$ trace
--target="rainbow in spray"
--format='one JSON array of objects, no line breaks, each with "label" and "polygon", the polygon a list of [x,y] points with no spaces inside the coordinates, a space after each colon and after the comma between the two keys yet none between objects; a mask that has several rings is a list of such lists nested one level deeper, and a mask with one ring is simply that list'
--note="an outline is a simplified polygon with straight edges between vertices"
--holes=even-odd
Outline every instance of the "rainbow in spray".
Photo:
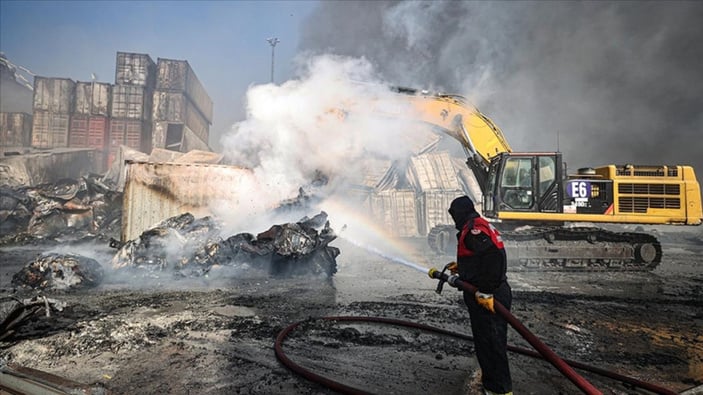
[{"label": "rainbow in spray", "polygon": [[400,239],[391,235],[386,231],[375,221],[356,207],[335,198],[331,198],[324,201],[321,205],[321,209],[328,213],[329,217],[334,223],[342,224],[337,232],[338,236],[359,247],[391,261],[401,264],[423,273],[428,273],[429,268],[413,262],[411,257],[419,255],[414,247]]}]

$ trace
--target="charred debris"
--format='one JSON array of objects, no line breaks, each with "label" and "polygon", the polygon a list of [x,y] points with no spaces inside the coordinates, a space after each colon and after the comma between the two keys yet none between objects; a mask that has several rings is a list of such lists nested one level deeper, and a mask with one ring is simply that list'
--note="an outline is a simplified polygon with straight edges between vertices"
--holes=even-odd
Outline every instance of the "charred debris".
[{"label": "charred debris", "polygon": [[90,175],[75,179],[61,179],[54,183],[47,183],[32,187],[23,186],[13,187],[6,185],[0,186],[0,245],[50,243],[58,243],[94,239],[109,240],[110,237],[119,237],[121,210],[121,194],[115,191],[97,176]]},{"label": "charred debris", "polygon": [[[76,180],[64,179],[52,184],[45,184],[34,187],[0,187],[0,246],[37,245],[75,245],[87,242],[105,243],[117,250],[110,263],[104,267],[94,259],[76,254],[42,253],[13,276],[12,285],[18,288],[39,290],[52,289],[68,290],[94,287],[101,283],[106,269],[123,272],[136,276],[163,277],[197,277],[207,275],[214,266],[267,271],[270,276],[318,275],[330,278],[336,271],[336,259],[340,250],[329,245],[336,237],[324,212],[289,223],[276,224],[260,234],[242,233],[229,236],[223,234],[221,223],[211,216],[196,218],[192,213],[184,213],[167,219],[141,233],[140,237],[124,242],[119,241],[122,212],[122,193],[98,177],[88,176]],[[310,197],[302,192],[297,198],[282,202],[278,210],[288,211],[294,208],[309,207]]]}]

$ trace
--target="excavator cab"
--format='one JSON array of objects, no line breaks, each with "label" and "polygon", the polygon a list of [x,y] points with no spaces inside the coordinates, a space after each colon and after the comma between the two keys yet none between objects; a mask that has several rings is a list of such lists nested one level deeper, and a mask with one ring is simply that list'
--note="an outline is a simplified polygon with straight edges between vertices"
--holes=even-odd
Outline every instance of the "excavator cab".
[{"label": "excavator cab", "polygon": [[545,153],[509,153],[505,152],[493,157],[489,166],[483,200],[483,215],[490,218],[498,218],[498,212],[547,212],[551,213],[560,212],[562,191],[561,182],[563,178],[561,162],[561,153],[557,152]]}]

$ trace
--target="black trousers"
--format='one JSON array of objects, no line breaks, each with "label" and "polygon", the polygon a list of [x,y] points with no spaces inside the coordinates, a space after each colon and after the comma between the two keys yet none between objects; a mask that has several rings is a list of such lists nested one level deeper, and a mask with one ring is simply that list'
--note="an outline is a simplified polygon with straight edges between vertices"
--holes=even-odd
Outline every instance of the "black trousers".
[{"label": "black trousers", "polygon": [[[485,389],[498,393],[507,393],[512,391],[512,384],[507,354],[507,321],[497,313],[493,314],[477,303],[473,294],[464,291],[464,299],[469,311],[476,354],[482,373],[482,383]],[[503,282],[494,292],[494,299],[510,310],[512,299],[511,289],[507,282]]]}]

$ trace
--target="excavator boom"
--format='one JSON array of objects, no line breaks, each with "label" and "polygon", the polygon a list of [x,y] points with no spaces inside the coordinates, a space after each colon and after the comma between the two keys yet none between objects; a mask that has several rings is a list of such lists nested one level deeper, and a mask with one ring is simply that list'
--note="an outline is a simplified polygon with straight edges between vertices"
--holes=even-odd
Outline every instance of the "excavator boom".
[{"label": "excavator boom", "polygon": [[512,152],[511,148],[500,129],[489,118],[483,114],[463,97],[458,95],[427,94],[404,88],[398,98],[404,104],[409,104],[412,108],[412,118],[417,121],[426,123],[459,141],[467,156],[467,164],[474,174],[483,193],[487,183],[488,167],[492,159],[502,153]]}]

